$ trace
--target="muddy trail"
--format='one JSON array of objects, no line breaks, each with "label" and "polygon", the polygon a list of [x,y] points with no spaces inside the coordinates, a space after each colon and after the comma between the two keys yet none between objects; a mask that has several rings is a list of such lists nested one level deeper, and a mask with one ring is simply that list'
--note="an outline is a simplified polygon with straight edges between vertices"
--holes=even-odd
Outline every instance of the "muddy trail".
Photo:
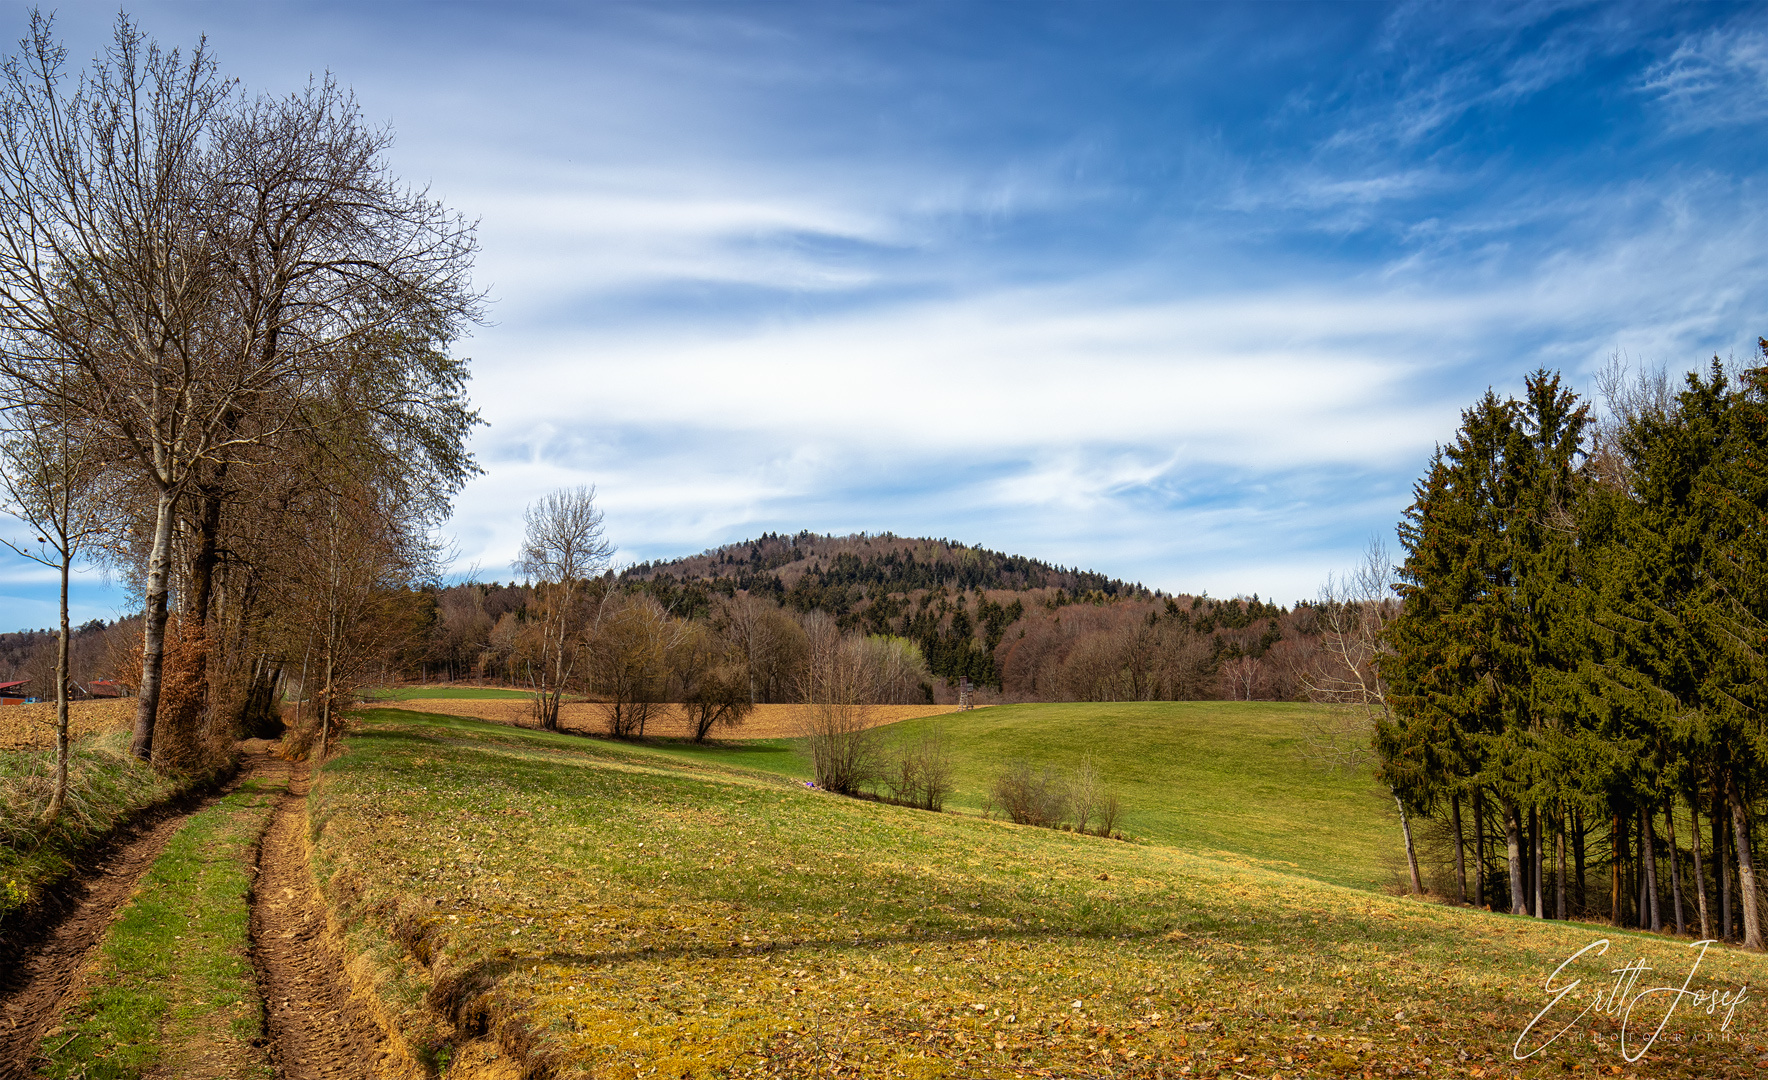
[{"label": "muddy trail", "polygon": [[173,813],[144,824],[117,839],[70,890],[65,913],[7,977],[5,990],[0,993],[0,1080],[20,1080],[31,1075],[31,1061],[44,1034],[55,1026],[63,1010],[77,999],[93,955],[117,915],[135,891],[138,883],[189,817],[214,802],[252,776],[270,776],[288,767],[259,747],[242,754],[239,770],[227,785]]},{"label": "muddy trail", "polygon": [[189,818],[253,777],[287,781],[260,844],[250,917],[252,958],[265,1008],[271,1058],[281,1079],[397,1077],[409,1073],[350,986],[328,930],[326,915],[308,863],[306,796],[309,788],[308,767],[275,759],[261,743],[242,755],[238,772],[226,787],[119,838],[70,891],[66,913],[45,935],[0,988],[0,1080],[28,1080],[42,1039],[84,992],[96,951],[142,879]]},{"label": "muddy trail", "polygon": [[365,1008],[363,998],[348,991],[349,981],[327,928],[326,911],[310,870],[305,799],[310,784],[307,764],[296,765],[262,842],[251,919],[254,961],[267,1015],[272,1057],[280,1077],[290,1080],[317,1078],[366,1078],[403,1075],[402,1061]]}]

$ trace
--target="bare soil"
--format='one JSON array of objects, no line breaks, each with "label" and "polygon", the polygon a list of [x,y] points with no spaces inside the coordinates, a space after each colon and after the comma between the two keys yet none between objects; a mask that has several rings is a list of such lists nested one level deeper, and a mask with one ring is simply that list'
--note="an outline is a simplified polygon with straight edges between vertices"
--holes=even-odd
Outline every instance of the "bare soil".
[{"label": "bare soil", "polygon": [[370,1078],[408,1075],[406,1057],[393,1047],[369,1013],[370,1003],[349,991],[350,982],[327,923],[326,911],[310,869],[305,799],[309,788],[309,769],[305,763],[296,766],[262,843],[251,921],[254,961],[267,1014],[272,1056],[279,1077],[294,1080],[313,1078]]},{"label": "bare soil", "polygon": [[[407,709],[413,711],[466,717],[531,728],[538,727],[529,701],[509,699],[444,699],[430,698],[370,703],[371,707]],[[739,726],[715,728],[712,735],[713,740],[790,738],[802,735],[806,721],[806,706],[791,704],[759,704]],[[560,729],[571,734],[601,735],[606,731],[604,707],[596,703],[562,703],[560,711]],[[910,719],[944,715],[960,711],[956,705],[882,705],[869,708],[866,726],[878,726]],[[665,705],[647,725],[646,734],[651,737],[686,738],[690,733],[686,717],[680,705]]]}]

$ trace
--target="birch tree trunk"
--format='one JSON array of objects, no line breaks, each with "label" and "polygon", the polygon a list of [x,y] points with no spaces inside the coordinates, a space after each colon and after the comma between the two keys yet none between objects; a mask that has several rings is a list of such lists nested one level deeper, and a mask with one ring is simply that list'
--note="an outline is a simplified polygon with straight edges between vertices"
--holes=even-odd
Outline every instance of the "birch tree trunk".
[{"label": "birch tree trunk", "polygon": [[1501,803],[1504,821],[1510,881],[1511,914],[1527,915],[1527,889],[1523,858],[1522,825],[1518,808],[1508,799],[1502,799]]},{"label": "birch tree trunk", "polygon": [[149,556],[147,580],[144,593],[143,658],[131,752],[141,762],[152,762],[155,729],[162,682],[165,631],[168,619],[169,577],[173,517],[178,495],[176,488],[161,488],[157,499],[155,529]]},{"label": "birch tree trunk", "polygon": [[1727,770],[1725,786],[1731,812],[1738,867],[1739,900],[1743,916],[1745,948],[1759,949],[1763,947],[1755,876],[1746,808],[1733,775]]},{"label": "birch tree trunk", "polygon": [[1701,844],[1701,831],[1698,814],[1698,795],[1690,798],[1691,820],[1691,836],[1694,878],[1696,887],[1700,925],[1700,936],[1704,939],[1711,938],[1713,932],[1709,909]]},{"label": "birch tree trunk", "polygon": [[1424,892],[1408,816],[1403,804],[1396,791],[1390,788],[1390,792],[1395,799],[1400,816],[1409,871],[1412,895],[1420,895]]},{"label": "birch tree trunk", "polygon": [[44,824],[53,824],[59,817],[65,804],[68,787],[69,731],[69,670],[70,628],[68,595],[71,559],[64,553],[67,546],[65,536],[62,545],[64,552],[60,568],[59,633],[56,668],[56,764],[55,781],[50,803],[44,814]]}]

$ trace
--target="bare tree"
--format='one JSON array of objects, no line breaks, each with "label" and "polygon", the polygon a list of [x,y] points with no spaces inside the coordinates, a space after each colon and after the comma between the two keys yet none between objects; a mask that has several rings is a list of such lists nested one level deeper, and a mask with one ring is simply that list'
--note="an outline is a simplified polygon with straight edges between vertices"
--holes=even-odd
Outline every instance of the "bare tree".
[{"label": "bare tree", "polygon": [[745,671],[750,703],[785,700],[797,690],[806,646],[802,628],[770,601],[744,592],[721,601],[714,621],[740,653]]},{"label": "bare tree", "polygon": [[[0,212],[9,222],[0,239],[0,366],[35,398],[86,414],[153,493],[152,539],[145,556],[143,659],[133,753],[151,759],[159,703],[177,506],[197,488],[195,586],[188,607],[205,616],[214,520],[228,465],[244,454],[327,418],[309,407],[316,397],[340,402],[355,392],[383,404],[382,423],[393,430],[426,406],[422,373],[391,394],[372,393],[411,375],[414,368],[362,367],[364,358],[414,358],[413,350],[370,347],[367,339],[445,343],[478,314],[478,297],[465,286],[474,246],[471,225],[392,182],[380,160],[387,136],[366,131],[349,99],[328,82],[286,101],[241,101],[201,44],[187,59],[159,48],[125,18],[119,18],[111,46],[86,75],[72,78],[48,17],[34,14],[29,35],[0,71]],[[466,466],[457,433],[433,429],[392,435],[417,459]],[[444,372],[439,393],[452,397],[459,378]],[[470,414],[451,401],[445,415],[470,425]]]},{"label": "bare tree", "polygon": [[535,590],[534,604],[541,630],[536,708],[542,728],[557,730],[560,700],[577,658],[585,621],[582,601],[587,580],[608,568],[614,549],[605,537],[602,511],[595,505],[595,487],[579,487],[555,491],[526,508],[526,536],[515,568],[529,579]]},{"label": "bare tree", "polygon": [[59,571],[59,629],[54,668],[56,712],[56,759],[54,788],[43,821],[51,825],[61,814],[68,790],[70,649],[69,588],[72,565],[110,529],[114,519],[113,506],[102,486],[104,464],[92,442],[78,438],[69,417],[51,406],[14,405],[7,413],[7,426],[0,436],[0,511],[17,517],[36,531],[35,543],[0,539],[5,545],[22,556]]},{"label": "bare tree", "polygon": [[[1334,707],[1310,718],[1305,753],[1325,766],[1355,770],[1365,767],[1375,757],[1371,739],[1378,718],[1388,715],[1387,692],[1376,661],[1386,647],[1382,634],[1396,611],[1392,593],[1393,569],[1386,547],[1377,539],[1372,539],[1358,568],[1343,580],[1327,579],[1317,608],[1321,638],[1319,662],[1302,680],[1311,700]],[[1390,789],[1399,813],[1412,890],[1415,895],[1424,891],[1407,809],[1397,790]]]},{"label": "bare tree", "polygon": [[680,697],[693,741],[704,742],[715,726],[738,726],[752,710],[743,665],[733,661],[731,644],[711,629],[684,623],[682,640],[676,651],[675,676],[679,683]]},{"label": "bare tree", "polygon": [[878,775],[881,749],[873,722],[879,672],[861,639],[843,636],[833,619],[819,611],[806,616],[804,628],[808,644],[808,657],[799,680],[799,697],[804,706],[799,725],[818,786],[831,791],[850,795]]},{"label": "bare tree", "polygon": [[647,595],[616,594],[601,606],[599,617],[585,642],[589,653],[588,684],[604,700],[602,706],[610,736],[618,738],[644,738],[649,720],[660,711],[665,701],[676,656],[688,638],[687,625],[671,617],[655,599]]}]

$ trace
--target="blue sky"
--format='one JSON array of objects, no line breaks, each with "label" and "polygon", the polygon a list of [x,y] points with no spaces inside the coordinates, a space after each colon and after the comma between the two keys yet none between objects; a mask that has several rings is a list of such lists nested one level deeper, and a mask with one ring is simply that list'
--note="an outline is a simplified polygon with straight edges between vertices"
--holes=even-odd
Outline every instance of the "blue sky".
[{"label": "blue sky", "polygon": [[[596,483],[621,560],[661,559],[769,531],[928,533],[1096,570],[1170,590],[1307,598],[1374,535],[1388,536],[1431,450],[1487,385],[1510,393],[1534,367],[1561,368],[1581,387],[1611,354],[1682,369],[1715,354],[1745,356],[1768,326],[1768,196],[1762,185],[1768,105],[1768,8],[1729,5],[802,3],[151,4],[130,11],[169,45],[207,34],[225,68],[253,90],[283,91],[329,69],[398,133],[394,169],[482,222],[478,282],[491,291],[492,321],[463,343],[486,420],[474,448],[487,473],[462,494],[452,526],[464,569],[507,579],[525,503],[555,486]],[[54,591],[48,576],[0,562],[0,625],[49,625]],[[114,6],[77,6],[58,16],[74,56],[99,47]],[[76,599],[81,616],[116,616],[129,599],[89,574]],[[0,3],[8,40],[23,32],[26,7]]]}]

